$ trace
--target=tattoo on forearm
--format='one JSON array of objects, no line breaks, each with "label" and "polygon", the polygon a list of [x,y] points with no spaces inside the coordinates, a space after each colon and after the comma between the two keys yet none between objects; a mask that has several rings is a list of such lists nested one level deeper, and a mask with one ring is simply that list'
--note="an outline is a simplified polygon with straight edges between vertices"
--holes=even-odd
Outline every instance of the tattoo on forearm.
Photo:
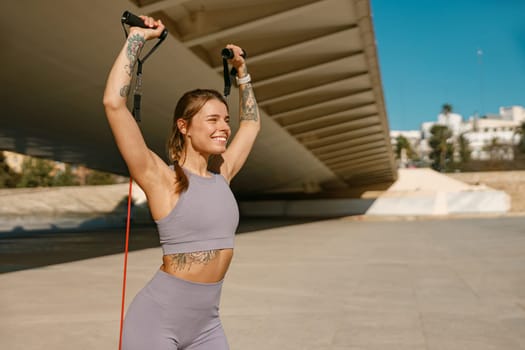
[{"label": "tattoo on forearm", "polygon": [[128,60],[129,60],[129,64],[125,66],[126,71],[129,76],[131,76],[133,72],[137,59],[145,43],[145,38],[138,34],[134,34],[128,38],[128,44],[126,52]]},{"label": "tattoo on forearm", "polygon": [[219,250],[211,250],[207,251],[203,251],[188,253],[182,253],[166,255],[170,258],[170,266],[177,270],[181,271],[185,269],[189,270],[193,264],[207,264],[217,256]]},{"label": "tattoo on forearm", "polygon": [[120,89],[120,96],[123,97],[127,97],[129,94],[130,89],[130,85],[129,84],[124,86]]},{"label": "tattoo on forearm", "polygon": [[241,115],[239,120],[249,120],[258,121],[258,113],[257,102],[256,102],[252,86],[250,83],[249,83],[242,86]]}]

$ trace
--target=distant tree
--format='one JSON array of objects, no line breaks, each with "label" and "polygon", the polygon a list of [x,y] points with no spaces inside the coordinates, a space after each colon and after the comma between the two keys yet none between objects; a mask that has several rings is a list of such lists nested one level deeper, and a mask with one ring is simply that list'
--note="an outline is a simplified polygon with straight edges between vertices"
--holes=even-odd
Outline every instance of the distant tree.
[{"label": "distant tree", "polygon": [[453,106],[451,104],[445,103],[444,105],[443,103],[442,109],[442,113],[446,115],[447,115],[451,113],[453,109]]},{"label": "distant tree", "polygon": [[507,154],[509,150],[509,146],[501,143],[501,142],[497,137],[493,137],[495,138],[492,138],[490,144],[484,146],[483,148],[488,154],[489,152],[490,160],[500,160],[504,159]]},{"label": "distant tree", "polygon": [[20,179],[20,175],[12,170],[7,163],[5,157],[4,152],[0,150],[0,188],[11,188],[16,186]]},{"label": "distant tree", "polygon": [[64,170],[57,173],[53,178],[52,185],[55,186],[75,186],[79,184],[78,180],[76,176],[72,171],[72,169],[71,165],[67,164],[66,164]]},{"label": "distant tree", "polygon": [[429,156],[432,161],[432,168],[438,171],[444,171],[449,169],[452,161],[454,150],[453,144],[449,141],[452,136],[452,131],[448,127],[443,125],[436,124],[432,126],[430,131],[431,135],[429,139],[429,144],[432,149]]},{"label": "distant tree", "polygon": [[29,157],[24,160],[22,167],[22,175],[19,182],[17,183],[17,187],[40,187],[51,186],[53,183],[53,176],[50,174],[54,167],[54,163],[51,161],[43,159]]},{"label": "distant tree", "polygon": [[103,185],[114,184],[117,182],[114,174],[109,173],[96,170],[91,170],[87,176],[85,181],[87,186],[88,185]]},{"label": "distant tree", "polygon": [[464,134],[461,134],[458,139],[460,162],[464,164],[469,162],[471,158],[471,151],[468,139],[466,138]]},{"label": "distant tree", "polygon": [[409,141],[405,136],[401,135],[400,135],[396,137],[396,143],[395,152],[398,159],[401,159],[401,155],[403,150],[405,150],[407,158],[411,160],[415,160],[419,159],[417,153],[413,150],[412,146]]}]

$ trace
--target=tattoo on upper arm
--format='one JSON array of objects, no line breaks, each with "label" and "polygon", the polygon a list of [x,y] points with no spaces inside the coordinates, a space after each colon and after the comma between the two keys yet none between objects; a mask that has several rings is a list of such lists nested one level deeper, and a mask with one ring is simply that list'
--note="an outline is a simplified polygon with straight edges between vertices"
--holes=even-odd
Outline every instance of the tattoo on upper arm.
[{"label": "tattoo on upper arm", "polygon": [[130,89],[130,85],[129,84],[124,86],[123,86],[120,91],[120,96],[123,97],[127,97],[129,94]]},{"label": "tattoo on upper arm", "polygon": [[193,264],[207,264],[217,256],[219,250],[210,250],[208,251],[202,251],[187,253],[183,253],[171,254],[167,256],[171,259],[170,264],[175,270],[179,270],[181,271],[185,269],[189,270]]},{"label": "tattoo on upper arm", "polygon": [[128,60],[129,60],[129,64],[125,66],[126,71],[129,76],[131,76],[133,72],[136,62],[141,51],[145,43],[145,38],[138,34],[134,34],[128,38],[128,44],[126,52]]},{"label": "tattoo on upper arm", "polygon": [[258,117],[257,102],[256,102],[252,86],[249,82],[248,84],[243,85],[242,89],[241,112],[240,120],[250,120],[257,121]]}]

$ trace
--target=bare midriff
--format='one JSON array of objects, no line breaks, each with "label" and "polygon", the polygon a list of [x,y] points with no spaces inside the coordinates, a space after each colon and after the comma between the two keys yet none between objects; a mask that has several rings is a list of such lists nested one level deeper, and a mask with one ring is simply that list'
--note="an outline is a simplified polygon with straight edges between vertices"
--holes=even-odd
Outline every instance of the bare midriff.
[{"label": "bare midriff", "polygon": [[194,282],[205,283],[213,283],[221,281],[224,277],[228,269],[233,256],[233,249],[219,249],[199,252],[168,254],[163,256],[163,264],[161,270],[182,279]]}]

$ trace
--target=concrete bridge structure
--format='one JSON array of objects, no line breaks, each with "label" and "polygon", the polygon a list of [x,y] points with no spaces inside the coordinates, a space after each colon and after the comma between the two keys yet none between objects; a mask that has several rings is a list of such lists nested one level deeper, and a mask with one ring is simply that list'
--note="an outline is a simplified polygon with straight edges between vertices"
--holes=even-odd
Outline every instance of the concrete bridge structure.
[{"label": "concrete bridge structure", "polygon": [[[116,148],[104,115],[102,97],[106,78],[114,59],[125,41],[119,18],[125,9],[137,14],[147,14],[162,19],[170,33],[166,41],[144,65],[143,119],[141,126],[148,145],[161,156],[165,155],[165,143],[172,121],[174,105],[184,91],[200,87],[223,89],[220,49],[229,43],[236,43],[247,51],[249,69],[262,113],[263,125],[260,136],[246,165],[231,185],[236,195],[251,197],[298,194],[309,197],[351,196],[365,189],[383,188],[393,183],[397,176],[389,135],[369,1],[365,0],[241,0],[169,0],[151,1],[59,0],[52,2],[7,0],[0,5],[5,18],[1,22],[3,82],[0,92],[3,103],[0,121],[0,149],[74,163],[81,163],[93,168],[123,174],[128,172]],[[238,92],[234,86],[229,101],[233,121],[237,119]]]}]

